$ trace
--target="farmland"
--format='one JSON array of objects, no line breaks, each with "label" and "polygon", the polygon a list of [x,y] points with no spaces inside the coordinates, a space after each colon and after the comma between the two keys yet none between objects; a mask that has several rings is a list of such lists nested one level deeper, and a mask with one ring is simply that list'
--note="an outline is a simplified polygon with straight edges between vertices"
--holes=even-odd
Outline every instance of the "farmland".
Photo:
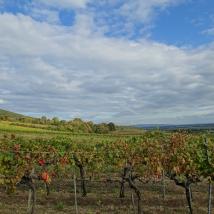
[{"label": "farmland", "polygon": [[0,125],[0,200],[0,212],[5,214],[14,213],[133,213],[206,213],[212,204],[212,182],[214,178],[214,139],[212,134],[205,132],[190,133],[185,131],[170,132],[158,131],[146,131],[135,129],[118,127],[113,131],[106,133],[80,132],[68,131],[67,127],[62,130],[54,129],[49,124],[32,123],[16,120],[1,120]]}]

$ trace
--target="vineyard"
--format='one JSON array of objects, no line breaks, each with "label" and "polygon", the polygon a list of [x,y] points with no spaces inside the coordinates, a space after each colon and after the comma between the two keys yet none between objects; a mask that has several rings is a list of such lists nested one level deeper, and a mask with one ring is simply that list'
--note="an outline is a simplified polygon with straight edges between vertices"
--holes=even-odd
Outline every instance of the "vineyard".
[{"label": "vineyard", "polygon": [[[17,213],[44,213],[41,205],[49,207],[52,202],[60,214],[60,209],[64,210],[64,213],[157,213],[212,213],[212,182],[214,178],[214,143],[211,135],[194,135],[183,132],[167,133],[157,131],[155,132],[146,132],[140,136],[111,136],[107,135],[74,137],[63,135],[51,138],[37,137],[31,138],[7,134],[2,135],[0,143],[0,177],[1,201],[7,200],[14,203],[19,203],[19,197],[23,208]],[[7,206],[6,202],[0,206],[0,210]],[[11,210],[4,213],[13,213]],[[49,213],[47,208],[45,213]]]}]

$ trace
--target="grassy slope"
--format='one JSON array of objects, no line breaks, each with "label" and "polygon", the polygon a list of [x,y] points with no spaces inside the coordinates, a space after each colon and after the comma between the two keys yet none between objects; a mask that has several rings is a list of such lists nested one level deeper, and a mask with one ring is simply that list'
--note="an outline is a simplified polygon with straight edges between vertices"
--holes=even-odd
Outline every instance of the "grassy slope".
[{"label": "grassy slope", "polygon": [[43,132],[54,133],[59,131],[53,131],[45,129],[39,128],[25,127],[17,125],[15,125],[11,122],[5,121],[0,121],[0,131],[18,132]]},{"label": "grassy slope", "polygon": [[[24,133],[51,133],[49,134],[54,133],[52,134],[59,133],[64,133],[59,131],[54,131],[50,130],[44,125],[38,124],[24,123],[20,122],[17,120],[17,122],[4,121],[0,121],[0,132],[6,132],[17,133],[15,132]],[[10,118],[14,118],[15,120],[20,118],[30,118],[30,117],[20,114],[12,112],[6,110],[0,109],[0,116],[7,116]],[[35,127],[30,127],[33,126]]]},{"label": "grassy slope", "polygon": [[13,118],[28,118],[28,117],[21,114],[16,113],[1,109],[0,110],[0,116],[7,116]]},{"label": "grassy slope", "polygon": [[[84,133],[80,134],[76,133],[72,133],[68,131],[61,131],[51,130],[48,125],[40,124],[35,124],[24,122],[24,123],[19,121],[18,119],[21,118],[30,118],[30,117],[20,114],[1,109],[0,110],[0,116],[8,116],[9,118],[13,118],[14,120],[13,122],[7,121],[1,121],[0,119],[0,134],[3,134],[3,132],[19,133],[40,134],[71,134],[76,135],[74,134],[92,136],[96,136],[96,134],[95,133],[91,134]],[[115,136],[128,136],[139,135],[143,134],[143,130],[137,128],[125,126],[117,126],[117,131],[113,132],[106,135]]]},{"label": "grassy slope", "polygon": [[58,131],[41,128],[25,127],[21,126],[17,124],[17,125],[11,122],[7,121],[0,121],[0,135],[6,132],[7,133],[14,133],[12,134],[21,133],[26,133],[39,135],[42,134],[47,134],[51,136],[53,134],[64,134],[66,135],[70,133],[68,132],[62,131]]}]

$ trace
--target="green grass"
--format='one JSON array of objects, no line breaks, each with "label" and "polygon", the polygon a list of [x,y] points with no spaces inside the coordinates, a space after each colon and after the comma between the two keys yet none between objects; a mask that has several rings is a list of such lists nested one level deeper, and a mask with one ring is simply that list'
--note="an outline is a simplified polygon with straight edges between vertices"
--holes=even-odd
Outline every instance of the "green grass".
[{"label": "green grass", "polygon": [[12,122],[4,121],[0,121],[0,131],[8,132],[12,132],[14,133],[18,132],[29,133],[27,132],[34,133],[65,133],[67,132],[54,131],[42,128],[37,128],[21,126],[17,124],[17,125]]},{"label": "green grass", "polygon": [[0,116],[6,116],[12,118],[28,118],[28,117],[21,114],[16,113],[8,111],[1,109],[0,110]]},{"label": "green grass", "polygon": [[105,140],[116,138],[123,138],[130,137],[134,135],[140,135],[144,133],[142,132],[129,132],[117,131],[107,134],[86,133],[78,133],[67,131],[53,130],[52,131],[48,125],[40,124],[25,123],[21,122],[1,121],[0,119],[0,134],[8,133],[15,134],[20,136],[37,137],[43,137],[45,134],[47,138],[55,137],[56,135],[63,136],[71,136],[77,139],[88,139],[95,138],[100,140],[107,139]]},{"label": "green grass", "polygon": [[[39,138],[43,139],[68,138],[68,140],[72,141],[83,142],[95,142],[106,141],[106,142],[118,139],[119,138],[125,138],[125,136],[105,134],[98,134],[90,133],[92,134],[86,133],[74,133],[67,131],[58,131],[47,129],[45,129],[45,125],[38,125],[38,127],[42,127],[43,128],[38,128],[32,127],[22,126],[22,123],[18,122],[2,121],[0,121],[0,138],[6,135],[8,138],[11,134],[15,134],[16,137],[22,137],[26,139],[35,139]],[[25,125],[27,124],[26,122]]]}]

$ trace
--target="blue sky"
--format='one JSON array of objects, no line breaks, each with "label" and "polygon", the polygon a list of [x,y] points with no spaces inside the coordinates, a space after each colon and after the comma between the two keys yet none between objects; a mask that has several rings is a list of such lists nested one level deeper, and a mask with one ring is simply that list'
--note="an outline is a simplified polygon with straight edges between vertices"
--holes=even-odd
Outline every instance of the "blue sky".
[{"label": "blue sky", "polygon": [[[136,17],[131,8],[129,12],[133,12],[127,15],[118,12],[124,5],[127,1],[123,0],[107,1],[85,1],[85,8],[68,7],[65,3],[65,7],[60,7],[56,4],[44,4],[45,1],[21,0],[2,0],[1,13],[11,13],[15,15],[20,13],[31,17],[37,21],[44,22],[46,21],[51,23],[69,27],[73,26],[75,22],[75,16],[79,13],[93,13],[94,22],[99,28],[106,27],[105,36],[110,37],[124,37],[134,41],[145,37],[158,42],[180,46],[197,46],[208,43],[213,42],[213,35],[204,32],[214,26],[214,1],[210,0],[198,0],[176,1],[172,4],[168,3],[163,6],[159,5],[155,5],[148,14]],[[48,16],[48,12],[56,13],[57,19],[58,20],[52,19]],[[125,29],[127,24],[131,25],[131,28]],[[35,12],[35,10],[41,10],[39,15],[39,11]],[[145,5],[141,8],[149,7]],[[161,2],[171,2],[169,1],[160,1]],[[146,2],[144,1],[135,0],[141,2]]]},{"label": "blue sky", "polygon": [[34,116],[46,115],[50,117],[55,116],[65,119],[77,117],[98,122],[106,122],[111,121],[121,124],[152,123],[191,123],[214,122],[214,92],[212,84],[214,80],[214,42],[214,2],[210,0],[74,0],[0,0],[0,108],[4,108]]},{"label": "blue sky", "polygon": [[206,0],[200,1],[202,0],[196,0],[170,9],[159,17],[155,23],[154,29],[152,30],[152,34],[151,38],[158,41],[171,44],[180,45],[189,45],[196,46],[208,43],[213,41],[213,36],[208,34],[202,33],[210,28],[212,28],[214,20],[213,16],[214,10],[214,1]]}]

